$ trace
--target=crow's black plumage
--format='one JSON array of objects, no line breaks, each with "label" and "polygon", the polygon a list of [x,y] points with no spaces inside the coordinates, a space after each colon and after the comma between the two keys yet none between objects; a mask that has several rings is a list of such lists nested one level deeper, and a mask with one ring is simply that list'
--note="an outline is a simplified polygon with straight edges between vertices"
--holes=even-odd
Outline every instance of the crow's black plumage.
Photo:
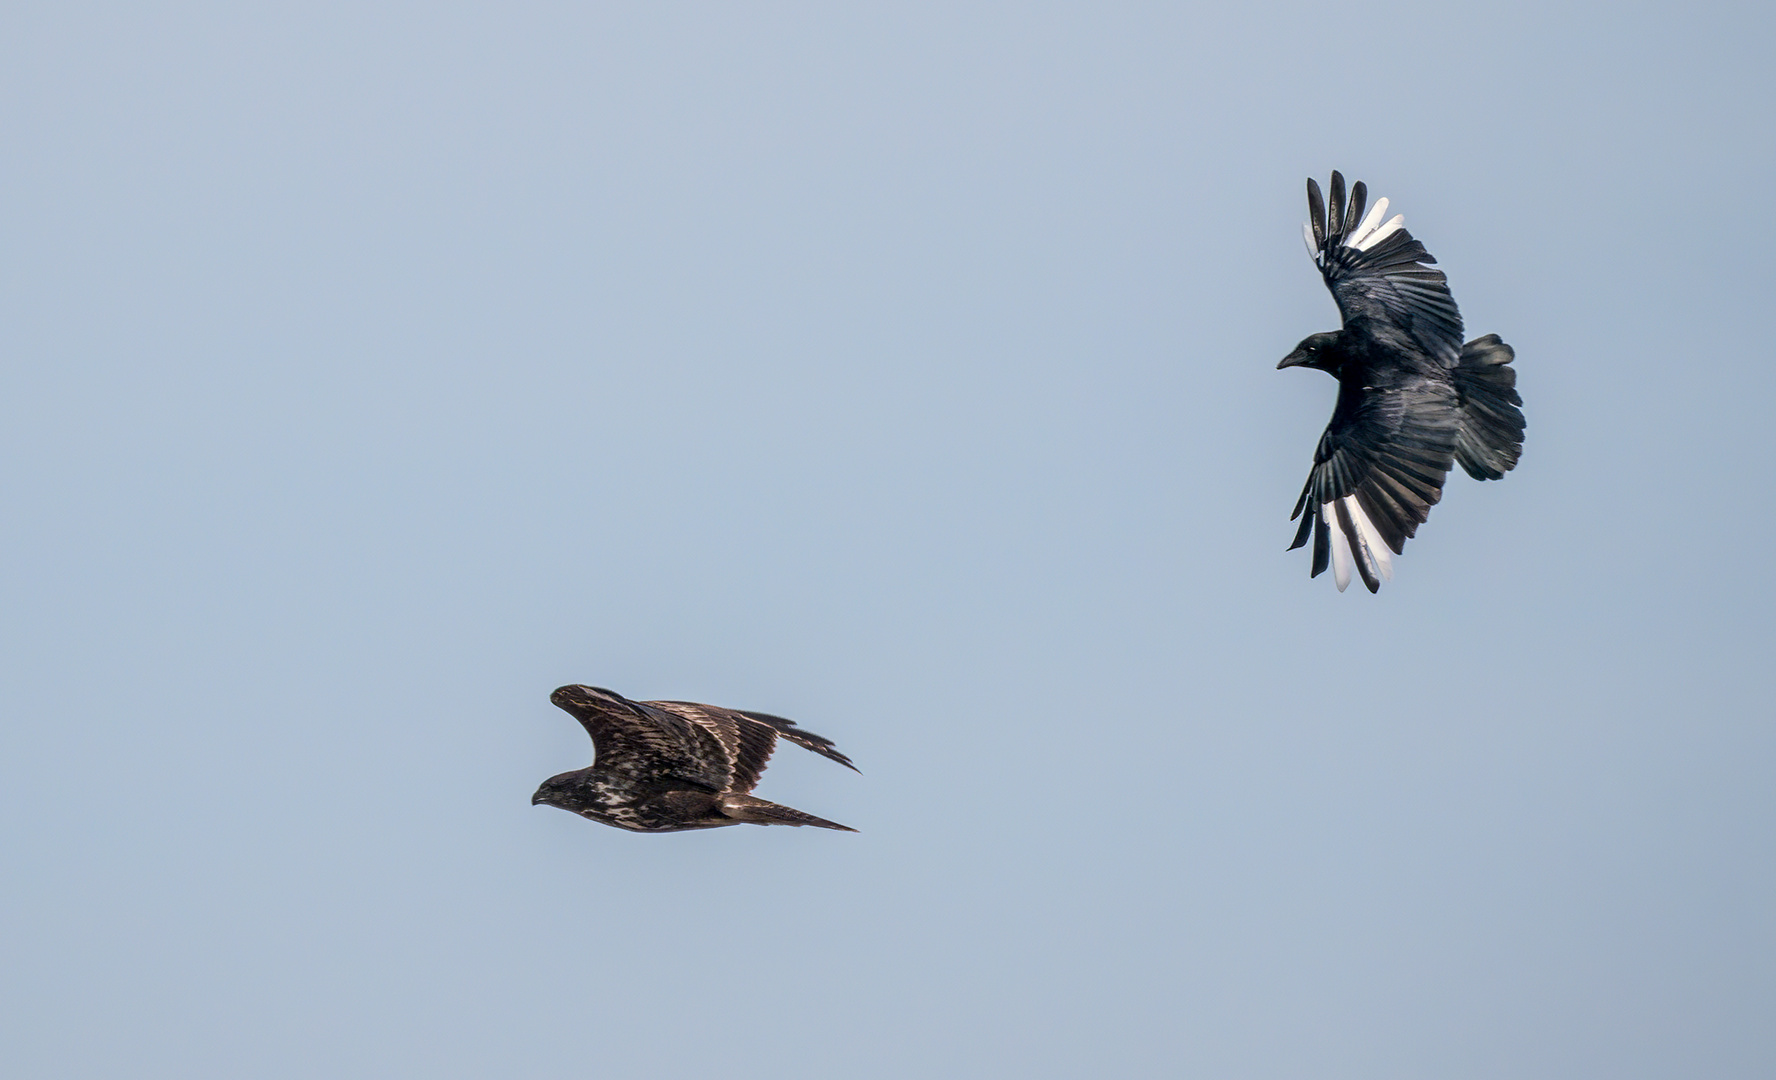
[{"label": "crow's black plumage", "polygon": [[1332,173],[1329,206],[1313,178],[1307,181],[1310,218],[1305,230],[1307,245],[1342,315],[1343,329],[1309,336],[1277,368],[1304,366],[1329,372],[1340,382],[1334,413],[1317,446],[1312,470],[1290,519],[1302,518],[1290,551],[1313,539],[1311,577],[1332,566],[1340,592],[1348,585],[1353,566],[1371,593],[1392,573],[1390,552],[1398,555],[1441,495],[1444,479],[1455,462],[1476,479],[1500,479],[1519,460],[1525,426],[1511,362],[1515,352],[1494,333],[1463,344],[1461,317],[1435,259],[1402,226],[1402,215],[1383,221],[1388,201],[1382,198],[1366,216],[1367,188],[1357,181],[1346,204],[1343,176]]},{"label": "crow's black plumage", "polygon": [[576,717],[595,743],[594,765],[550,778],[533,794],[532,805],[552,805],[609,825],[640,832],[682,831],[742,824],[813,826],[845,831],[857,830],[749,795],[764,770],[779,736],[855,770],[850,760],[827,739],[802,730],[791,721],[772,715],[677,701],[631,701],[610,690],[573,684],[554,690],[550,701]]}]

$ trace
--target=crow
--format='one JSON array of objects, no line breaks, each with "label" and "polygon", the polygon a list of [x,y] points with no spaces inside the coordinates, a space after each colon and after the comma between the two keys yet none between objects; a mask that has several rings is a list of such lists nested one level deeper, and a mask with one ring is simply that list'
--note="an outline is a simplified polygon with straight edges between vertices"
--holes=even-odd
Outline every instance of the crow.
[{"label": "crow", "polygon": [[1365,217],[1368,190],[1358,181],[1346,206],[1344,177],[1331,173],[1329,215],[1316,180],[1307,180],[1310,221],[1303,227],[1307,245],[1342,316],[1343,329],[1306,337],[1277,367],[1307,367],[1329,372],[1340,384],[1333,415],[1316,448],[1313,467],[1289,520],[1302,519],[1290,551],[1313,539],[1311,578],[1332,566],[1338,590],[1347,588],[1353,565],[1372,594],[1392,575],[1391,554],[1398,554],[1440,498],[1445,477],[1456,461],[1475,479],[1499,479],[1519,461],[1525,427],[1515,383],[1514,350],[1493,333],[1462,344],[1463,322],[1441,271],[1429,268],[1436,261],[1403,226],[1403,214],[1384,220],[1389,200],[1381,198]]},{"label": "crow", "polygon": [[532,805],[552,805],[605,824],[640,832],[673,832],[741,824],[809,826],[856,832],[848,827],[749,795],[781,737],[857,771],[847,756],[837,751],[830,740],[803,730],[782,717],[678,701],[631,701],[610,690],[571,684],[553,691],[550,701],[575,717],[593,738],[596,760],[591,767],[557,775],[544,782],[532,797]]}]

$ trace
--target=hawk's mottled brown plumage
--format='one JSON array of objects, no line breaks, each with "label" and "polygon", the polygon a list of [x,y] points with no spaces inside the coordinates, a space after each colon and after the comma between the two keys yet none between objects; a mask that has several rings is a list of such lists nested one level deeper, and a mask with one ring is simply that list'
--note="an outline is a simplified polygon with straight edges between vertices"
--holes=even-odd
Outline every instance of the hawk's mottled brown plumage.
[{"label": "hawk's mottled brown plumage", "polygon": [[633,702],[611,691],[579,684],[557,688],[550,701],[577,718],[595,743],[594,765],[548,779],[534,795],[531,803],[556,806],[609,825],[641,832],[685,831],[745,823],[815,826],[852,832],[848,827],[750,796],[780,737],[856,770],[828,739],[802,730],[791,721],[772,715],[677,701]]}]

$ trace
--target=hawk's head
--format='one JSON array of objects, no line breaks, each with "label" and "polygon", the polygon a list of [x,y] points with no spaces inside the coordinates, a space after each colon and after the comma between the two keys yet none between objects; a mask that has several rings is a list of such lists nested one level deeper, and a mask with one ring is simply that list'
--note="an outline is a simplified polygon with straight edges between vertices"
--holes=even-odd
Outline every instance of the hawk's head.
[{"label": "hawk's head", "polygon": [[600,688],[577,684],[560,687],[553,692],[550,699],[553,704],[576,715],[617,713],[624,715],[636,715],[639,711],[634,704],[620,694]]},{"label": "hawk's head", "polygon": [[578,773],[565,773],[549,778],[534,793],[531,801],[532,805],[555,806],[578,814],[584,807],[584,800],[573,781],[578,780]]}]

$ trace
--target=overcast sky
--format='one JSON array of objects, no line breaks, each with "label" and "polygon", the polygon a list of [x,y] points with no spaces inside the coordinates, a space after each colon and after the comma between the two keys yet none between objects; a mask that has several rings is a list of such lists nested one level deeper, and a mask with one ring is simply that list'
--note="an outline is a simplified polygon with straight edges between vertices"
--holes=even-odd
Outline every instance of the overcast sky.
[{"label": "overcast sky", "polygon": [[[0,23],[0,674],[0,1072],[19,1077],[1189,1077],[1342,1080],[1766,1077],[1776,1072],[1776,576],[1771,559],[1776,32],[1756,5],[407,4],[14,4]],[[1331,378],[1274,363],[1337,314],[1300,242],[1304,178],[1338,169],[1391,200],[1446,270],[1472,336],[1496,331],[1515,347],[1529,429],[1522,465],[1500,484],[1457,476],[1378,596],[1312,579],[1287,519],[1335,396]],[[862,776],[784,745],[758,793],[863,830],[734,829],[636,836],[528,803],[538,781],[590,762],[590,743],[547,694],[569,682],[781,713],[838,742]]]}]

